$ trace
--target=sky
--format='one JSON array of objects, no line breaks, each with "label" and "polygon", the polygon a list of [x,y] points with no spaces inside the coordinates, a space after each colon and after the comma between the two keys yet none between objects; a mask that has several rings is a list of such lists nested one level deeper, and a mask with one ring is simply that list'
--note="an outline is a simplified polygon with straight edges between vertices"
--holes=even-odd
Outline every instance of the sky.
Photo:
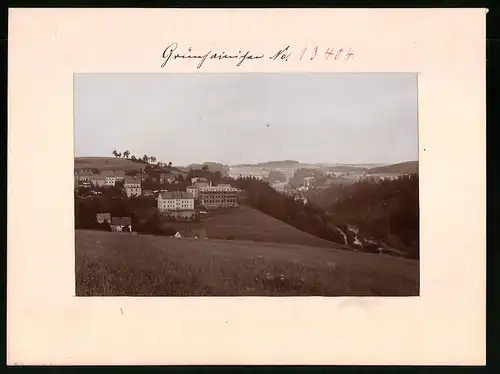
[{"label": "sky", "polygon": [[102,156],[112,157],[112,150],[122,151],[128,150],[137,156],[149,155],[178,166],[209,161],[232,165],[290,159],[306,163],[394,163],[418,160],[417,91],[417,74],[320,73],[257,73],[223,74],[194,73],[190,74],[75,74],[74,81],[75,157]]}]

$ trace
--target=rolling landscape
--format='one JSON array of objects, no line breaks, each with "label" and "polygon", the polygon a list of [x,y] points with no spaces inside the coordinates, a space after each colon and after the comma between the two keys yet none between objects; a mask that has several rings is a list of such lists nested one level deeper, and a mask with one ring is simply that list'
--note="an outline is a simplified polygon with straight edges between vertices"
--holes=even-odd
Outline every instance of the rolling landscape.
[{"label": "rolling landscape", "polygon": [[[368,172],[373,174],[388,173],[407,174],[414,173],[418,173],[418,161],[410,161],[391,165],[383,164],[364,164],[360,165],[346,164],[318,164],[300,163],[299,161],[286,160],[282,161],[274,161],[252,164],[230,165],[226,165],[214,162],[204,162],[197,164],[193,164],[182,166],[176,166],[170,169],[172,172],[186,175],[190,169],[200,169],[206,165],[210,171],[221,171],[228,173],[231,168],[238,168],[242,169],[249,168],[253,169],[258,168],[266,170],[270,169],[291,168],[312,168],[325,171],[354,172]],[[126,158],[106,157],[75,157],[75,169],[90,169],[95,168],[101,170],[139,171],[145,166]]]},{"label": "rolling landscape", "polygon": [[415,74],[334,74],[330,73],[304,74],[298,72],[291,74],[75,74],[74,81],[75,156],[74,161],[74,206],[76,296],[418,296],[420,287],[419,266],[420,251],[417,80]]},{"label": "rolling landscape", "polygon": [[[335,224],[336,238],[322,235],[294,223],[274,217],[272,212],[266,212],[245,198],[239,207],[210,211],[207,216],[191,221],[171,222],[160,216],[160,227],[167,227],[171,234],[142,232],[136,235],[77,229],[76,236],[76,289],[79,296],[105,295],[170,296],[182,295],[203,296],[214,294],[227,296],[276,295],[362,296],[367,295],[419,295],[419,263],[393,242],[378,242],[376,251],[366,249],[373,244],[373,236],[362,229],[363,221],[357,220],[358,208],[342,215],[349,218],[349,222],[342,222],[332,213],[326,213]],[[145,168],[152,170],[156,167],[116,157],[75,158],[75,169],[123,170],[128,173],[143,173]],[[185,167],[171,166],[165,167],[173,174],[189,180],[190,173],[202,172],[210,178],[222,170],[217,163],[201,163]],[[394,165],[375,166],[371,174],[402,173],[418,170],[418,163],[411,162]],[[147,203],[139,210],[132,209],[132,215],[148,223],[156,214],[152,204]],[[325,194],[327,202],[332,203],[332,192],[344,184],[334,182],[326,189],[312,189],[308,192],[312,197],[316,190]],[[290,167],[290,161],[264,163],[259,166],[276,170]],[[340,167],[344,173],[359,173],[370,169],[354,165]],[[294,169],[302,176],[304,170],[319,170],[296,161]],[[202,241],[184,233],[195,232],[206,233]],[[172,236],[176,231],[186,236],[180,239]],[[239,166],[253,170],[260,165]],[[348,178],[345,186],[350,187],[354,182]],[[323,166],[322,170],[331,171],[333,166]],[[270,188],[275,197],[282,196]],[[232,166],[224,165],[230,171]]]}]

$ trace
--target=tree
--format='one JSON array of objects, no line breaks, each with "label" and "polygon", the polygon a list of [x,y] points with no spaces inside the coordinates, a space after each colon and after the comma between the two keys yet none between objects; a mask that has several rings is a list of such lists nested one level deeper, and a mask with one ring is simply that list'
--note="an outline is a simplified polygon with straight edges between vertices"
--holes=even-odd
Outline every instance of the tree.
[{"label": "tree", "polygon": [[125,156],[128,160],[130,153],[131,152],[127,150],[123,152],[124,158]]},{"label": "tree", "polygon": [[208,167],[209,169],[208,164],[207,166],[206,164],[202,166],[202,171],[206,172],[207,170],[208,172]]},{"label": "tree", "polygon": [[137,162],[137,159],[135,155],[132,155],[131,158],[131,160],[135,162],[136,160]]},{"label": "tree", "polygon": [[145,154],[142,159],[145,163],[148,163],[149,157]]},{"label": "tree", "polygon": [[117,156],[119,158],[121,158],[122,154],[123,153],[118,153]]},{"label": "tree", "polygon": [[150,158],[152,163],[154,163],[156,161],[156,157],[153,156]]},{"label": "tree", "polygon": [[214,178],[216,182],[219,182],[222,178],[221,172],[220,171],[216,171],[214,174]]},{"label": "tree", "polygon": [[118,157],[118,154],[116,150],[113,150],[112,154],[116,157]]}]

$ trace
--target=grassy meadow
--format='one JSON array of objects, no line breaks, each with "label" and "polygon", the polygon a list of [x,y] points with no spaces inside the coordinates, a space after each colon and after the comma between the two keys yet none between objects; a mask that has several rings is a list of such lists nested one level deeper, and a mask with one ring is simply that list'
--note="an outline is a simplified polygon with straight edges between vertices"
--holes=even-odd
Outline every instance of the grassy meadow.
[{"label": "grassy meadow", "polygon": [[414,260],[300,245],[213,239],[199,240],[81,230],[76,230],[76,296],[415,296],[419,294],[419,271],[418,262]]}]

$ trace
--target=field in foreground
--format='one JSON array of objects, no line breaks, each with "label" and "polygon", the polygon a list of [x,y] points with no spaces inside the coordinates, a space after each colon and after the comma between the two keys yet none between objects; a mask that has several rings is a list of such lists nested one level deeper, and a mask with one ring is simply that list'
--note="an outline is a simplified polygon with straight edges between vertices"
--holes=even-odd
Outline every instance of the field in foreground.
[{"label": "field in foreground", "polygon": [[417,261],[412,260],[323,248],[269,243],[256,243],[241,241],[181,239],[152,236],[76,230],[76,296],[417,296],[419,292],[419,270]]}]

